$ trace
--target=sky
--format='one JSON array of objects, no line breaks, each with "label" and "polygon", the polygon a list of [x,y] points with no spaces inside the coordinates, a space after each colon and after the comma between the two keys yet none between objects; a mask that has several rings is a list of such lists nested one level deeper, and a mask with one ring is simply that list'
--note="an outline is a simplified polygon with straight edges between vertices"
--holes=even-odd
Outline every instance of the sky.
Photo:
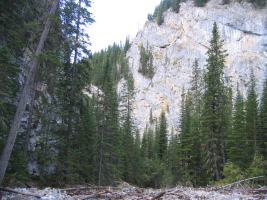
[{"label": "sky", "polygon": [[153,14],[155,7],[160,4],[161,0],[92,0],[92,6],[89,11],[94,15],[95,22],[87,28],[90,39],[92,45],[90,48],[93,53],[101,50],[106,48],[114,43],[114,42],[118,44],[122,41],[124,43],[127,36],[129,36],[131,40],[135,37],[138,31],[142,29],[144,24],[147,20],[147,16],[149,13]]}]

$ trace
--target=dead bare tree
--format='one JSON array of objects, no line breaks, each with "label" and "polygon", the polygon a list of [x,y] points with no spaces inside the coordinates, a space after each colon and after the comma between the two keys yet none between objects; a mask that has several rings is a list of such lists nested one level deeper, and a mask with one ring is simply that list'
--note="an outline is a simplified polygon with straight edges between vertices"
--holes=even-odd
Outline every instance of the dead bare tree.
[{"label": "dead bare tree", "polygon": [[18,131],[29,96],[31,89],[34,85],[35,76],[36,76],[38,69],[39,62],[38,60],[38,56],[42,51],[43,47],[48,35],[51,25],[52,21],[52,17],[55,13],[59,2],[59,0],[54,0],[52,4],[51,8],[45,23],[45,27],[44,28],[37,47],[32,61],[30,65],[30,69],[27,76],[18,105],[14,118],[5,146],[2,153],[0,161],[0,185],[2,183],[8,162],[10,158],[11,153],[13,149],[14,145],[18,132]]}]

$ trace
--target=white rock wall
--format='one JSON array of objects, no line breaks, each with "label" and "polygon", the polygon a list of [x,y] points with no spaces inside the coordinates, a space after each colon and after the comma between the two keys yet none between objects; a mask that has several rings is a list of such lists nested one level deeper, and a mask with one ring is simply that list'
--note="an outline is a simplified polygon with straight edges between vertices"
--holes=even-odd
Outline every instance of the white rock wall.
[{"label": "white rock wall", "polygon": [[[235,92],[237,83],[238,83],[245,96],[251,71],[253,69],[258,82],[258,91],[262,90],[262,83],[266,76],[267,60],[267,8],[261,10],[253,8],[253,5],[245,2],[240,3],[234,2],[227,5],[222,5],[216,0],[212,0],[203,8],[193,7],[193,1],[189,1],[181,4],[180,12],[177,14],[169,11],[165,13],[165,21],[160,27],[154,22],[148,22],[144,25],[143,29],[134,40],[132,45],[127,54],[135,82],[135,102],[133,108],[133,113],[136,125],[142,133],[149,120],[150,109],[152,109],[154,117],[158,118],[162,110],[167,110],[168,131],[171,132],[172,126],[176,131],[179,123],[182,87],[188,90],[190,78],[192,72],[191,68],[195,59],[199,59],[199,66],[205,69],[206,58],[206,54],[212,34],[213,23],[217,22],[220,35],[225,41],[224,49],[228,51],[225,74],[232,77],[232,86]],[[153,65],[156,73],[152,79],[148,79],[141,75],[138,71],[140,64],[140,44],[151,49],[154,58]]]}]

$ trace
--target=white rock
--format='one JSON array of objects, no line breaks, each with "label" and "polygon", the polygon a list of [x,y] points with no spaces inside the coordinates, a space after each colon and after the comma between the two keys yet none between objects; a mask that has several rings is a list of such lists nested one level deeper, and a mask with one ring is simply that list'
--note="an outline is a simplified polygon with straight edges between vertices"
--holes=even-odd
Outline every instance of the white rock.
[{"label": "white rock", "polygon": [[[186,89],[190,88],[189,80],[192,72],[191,67],[195,59],[198,59],[200,67],[205,68],[206,60],[206,54],[212,34],[213,23],[217,21],[220,37],[225,40],[224,48],[229,55],[226,59],[225,75],[233,77],[231,85],[235,93],[237,83],[245,96],[252,68],[257,79],[257,88],[260,95],[263,82],[266,76],[267,58],[267,9],[257,9],[253,8],[252,4],[245,2],[240,3],[234,2],[222,6],[218,0],[211,0],[205,7],[201,8],[193,6],[193,1],[188,1],[181,4],[180,12],[178,14],[168,11],[165,14],[165,21],[160,27],[154,22],[146,22],[142,30],[134,40],[132,45],[127,54],[129,61],[129,65],[133,74],[136,92],[133,108],[133,115],[135,123],[138,128],[142,133],[149,120],[150,109],[152,109],[154,117],[158,118],[162,110],[169,108],[169,112],[166,113],[169,134],[173,126],[177,131],[180,113],[182,86]],[[140,64],[140,45],[150,48],[154,58],[153,65],[156,73],[151,80],[144,77],[138,71]],[[121,86],[119,82],[118,90],[120,91]]]}]

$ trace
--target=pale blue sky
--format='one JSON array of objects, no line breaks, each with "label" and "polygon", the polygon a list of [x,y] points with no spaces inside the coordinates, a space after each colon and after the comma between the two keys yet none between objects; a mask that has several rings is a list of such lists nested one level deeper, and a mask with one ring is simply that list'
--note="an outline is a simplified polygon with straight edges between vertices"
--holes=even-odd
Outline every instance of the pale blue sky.
[{"label": "pale blue sky", "polygon": [[153,13],[156,6],[160,4],[161,0],[93,0],[92,6],[89,12],[93,13],[96,22],[88,27],[88,33],[90,37],[90,42],[93,44],[90,48],[93,53],[100,50],[105,48],[114,43],[112,42],[120,43],[120,41],[124,42],[127,35],[131,37],[129,38],[134,38],[139,30],[142,29],[144,24],[147,19],[147,13]]}]

